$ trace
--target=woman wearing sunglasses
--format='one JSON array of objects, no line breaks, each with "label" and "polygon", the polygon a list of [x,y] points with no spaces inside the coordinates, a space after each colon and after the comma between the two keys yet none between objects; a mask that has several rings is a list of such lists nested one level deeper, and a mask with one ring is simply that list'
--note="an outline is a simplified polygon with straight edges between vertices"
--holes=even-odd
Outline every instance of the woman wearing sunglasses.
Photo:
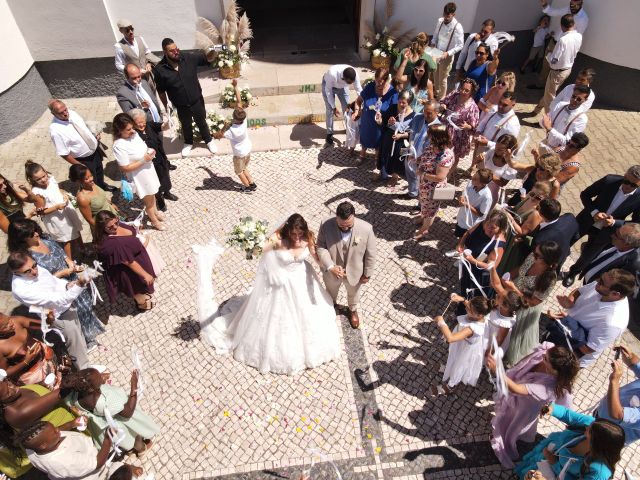
[{"label": "woman wearing sunglasses", "polygon": [[477,102],[489,91],[490,85],[493,85],[499,63],[500,48],[496,49],[493,53],[493,60],[489,61],[490,50],[487,44],[482,43],[476,47],[475,54],[475,58],[471,63],[466,73],[466,76],[476,81],[479,87],[474,96],[474,100]]}]

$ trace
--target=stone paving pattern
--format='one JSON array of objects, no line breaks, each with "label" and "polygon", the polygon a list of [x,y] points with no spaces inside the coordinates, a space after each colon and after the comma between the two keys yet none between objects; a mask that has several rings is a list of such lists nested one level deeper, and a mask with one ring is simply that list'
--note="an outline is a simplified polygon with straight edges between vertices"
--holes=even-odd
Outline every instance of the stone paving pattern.
[{"label": "stone paving pattern", "polygon": [[[408,211],[412,203],[399,198],[404,191],[374,184],[373,160],[359,167],[344,149],[306,149],[254,153],[251,170],[260,188],[251,195],[237,194],[230,155],[178,160],[179,169],[171,174],[180,202],[169,202],[168,231],[152,233],[168,265],[157,281],[158,305],[150,312],[138,314],[129,300],[122,298],[114,305],[98,304],[98,314],[108,325],[99,350],[91,355],[92,361],[109,365],[115,384],[127,386],[131,368],[130,350],[134,344],[142,353],[148,387],[139,406],[156,418],[163,430],[141,464],[158,479],[251,478],[296,478],[314,462],[311,478],[337,478],[332,465],[324,460],[330,457],[345,478],[360,479],[380,478],[507,479],[513,475],[499,467],[488,443],[492,390],[484,373],[477,388],[462,387],[451,395],[426,399],[427,388],[441,379],[440,366],[446,362],[446,346],[429,320],[441,313],[457,283],[455,268],[441,254],[455,245],[452,232],[456,209],[452,204],[444,208],[429,240],[419,244],[409,240],[413,230]],[[274,222],[293,211],[301,212],[314,230],[342,199],[354,201],[359,216],[372,223],[379,240],[379,266],[373,279],[364,291],[361,310],[363,328],[354,332],[343,317],[336,319],[341,323],[345,353],[340,360],[294,377],[262,375],[227,356],[218,356],[200,340],[196,314],[196,272],[190,248],[213,237],[221,241],[238,218],[248,215]],[[574,213],[580,209],[578,191],[607,173],[619,172],[639,161],[640,113],[593,109],[589,114],[590,146],[586,149],[583,169],[563,193],[563,206]],[[31,158],[44,164],[60,180],[66,179],[67,165],[54,154],[47,132],[50,117],[47,111],[29,131],[0,147],[0,172],[12,179],[21,180],[24,160]],[[218,262],[213,278],[218,302],[243,294],[251,287],[257,260],[247,261],[241,251],[228,250]],[[593,368],[581,373],[576,388],[576,408],[586,412],[605,392],[612,353],[606,352]],[[107,122],[119,111],[113,99],[70,100],[68,104],[86,118]],[[16,306],[8,291],[10,279],[3,264],[0,271],[0,305],[5,313]],[[638,446],[625,449],[621,466],[639,472]],[[538,431],[545,435],[558,426],[544,420]],[[532,97],[519,106],[517,110],[530,110]],[[626,333],[625,340],[639,350],[634,338]],[[0,255],[6,259],[6,245],[0,245]],[[113,163],[107,170],[117,178]],[[619,467],[615,478],[623,478]],[[536,140],[542,132],[534,130]]]}]

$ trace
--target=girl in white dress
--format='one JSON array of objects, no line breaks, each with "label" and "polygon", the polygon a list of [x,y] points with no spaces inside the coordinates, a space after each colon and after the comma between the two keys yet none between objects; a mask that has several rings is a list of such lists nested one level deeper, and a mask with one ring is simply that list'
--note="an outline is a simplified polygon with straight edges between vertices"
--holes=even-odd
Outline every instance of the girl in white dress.
[{"label": "girl in white dress", "polygon": [[82,248],[83,244],[81,236],[82,224],[77,211],[70,202],[69,195],[60,189],[56,180],[41,165],[28,160],[25,164],[25,171],[26,179],[32,187],[31,191],[35,198],[36,212],[41,216],[44,226],[52,239],[63,245],[66,256],[73,259],[72,250],[79,252]]},{"label": "girl in white dress", "polygon": [[490,149],[481,155],[482,161],[480,166],[488,169],[493,172],[493,180],[488,186],[492,194],[493,200],[492,207],[498,202],[502,203],[504,200],[503,190],[510,180],[517,178],[518,171],[509,166],[507,156],[508,152],[516,152],[518,145],[516,137],[510,134],[503,134],[496,142],[495,147]]},{"label": "girl in white dress", "polygon": [[312,266],[308,261],[309,257],[317,258],[314,237],[301,214],[293,214],[271,238],[259,263],[253,288],[250,294],[235,301],[227,302],[224,309],[207,316],[206,296],[212,293],[203,282],[211,283],[211,269],[215,260],[212,256],[220,253],[209,254],[206,264],[207,253],[202,250],[217,248],[212,244],[197,249],[200,272],[199,307],[203,338],[214,347],[219,354],[232,353],[235,359],[256,368],[262,373],[296,374],[306,368],[313,368],[338,357],[341,352],[340,338],[332,299],[321,284]]},{"label": "girl in white dress", "polygon": [[167,229],[163,222],[164,216],[156,209],[156,194],[161,186],[152,162],[156,151],[147,147],[146,143],[141,139],[135,130],[133,120],[127,113],[120,113],[113,118],[113,131],[114,139],[113,150],[121,172],[132,185],[136,194],[142,199],[145,206],[145,210],[154,228],[163,231]]},{"label": "girl in white dress", "polygon": [[480,295],[464,302],[468,314],[457,317],[458,323],[453,332],[449,328],[441,315],[434,318],[437,324],[449,346],[449,354],[442,381],[448,381],[448,387],[452,388],[460,382],[473,386],[477,383],[483,364],[484,357],[483,338],[486,325],[485,317],[491,310],[490,300]]},{"label": "girl in white dress", "polygon": [[489,355],[493,355],[493,338],[496,338],[497,345],[501,348],[503,352],[507,351],[510,342],[511,330],[516,322],[516,313],[525,306],[522,299],[516,292],[507,290],[501,287],[501,282],[498,274],[494,268],[490,271],[491,279],[491,286],[494,288],[496,295],[492,301],[493,307],[489,315],[487,326],[485,330],[484,341],[485,358]]}]

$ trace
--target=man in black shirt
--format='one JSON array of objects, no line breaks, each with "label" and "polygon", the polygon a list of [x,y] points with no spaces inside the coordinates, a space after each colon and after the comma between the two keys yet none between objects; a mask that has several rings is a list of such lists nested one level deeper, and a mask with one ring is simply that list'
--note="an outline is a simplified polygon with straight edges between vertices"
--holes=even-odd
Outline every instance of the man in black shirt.
[{"label": "man in black shirt", "polygon": [[[206,114],[202,92],[197,75],[197,66],[208,66],[211,60],[203,53],[191,54],[182,53],[171,38],[165,38],[162,42],[164,57],[154,68],[154,76],[159,96],[166,110],[168,97],[177,110],[179,120],[182,126],[184,145],[182,152],[183,157],[187,156],[193,145],[193,135],[192,118],[195,122],[202,138],[211,152],[215,154],[217,150],[206,121]],[[211,52],[212,57],[215,52]]]}]

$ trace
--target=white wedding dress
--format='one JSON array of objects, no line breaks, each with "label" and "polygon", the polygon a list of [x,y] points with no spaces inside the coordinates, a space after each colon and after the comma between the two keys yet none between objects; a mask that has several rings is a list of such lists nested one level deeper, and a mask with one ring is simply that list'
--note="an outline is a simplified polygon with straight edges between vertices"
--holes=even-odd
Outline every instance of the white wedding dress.
[{"label": "white wedding dress", "polygon": [[285,374],[294,374],[306,368],[313,368],[338,357],[341,352],[339,333],[331,298],[320,282],[312,266],[307,260],[311,254],[307,248],[296,259],[289,250],[274,250],[265,252],[260,259],[253,288],[248,295],[230,300],[220,309],[215,302],[211,274],[214,262],[224,250],[213,240],[208,246],[194,248],[198,258],[199,278],[199,314],[202,337],[215,348],[218,353],[232,353],[235,359],[256,368],[263,373],[269,372]]}]

